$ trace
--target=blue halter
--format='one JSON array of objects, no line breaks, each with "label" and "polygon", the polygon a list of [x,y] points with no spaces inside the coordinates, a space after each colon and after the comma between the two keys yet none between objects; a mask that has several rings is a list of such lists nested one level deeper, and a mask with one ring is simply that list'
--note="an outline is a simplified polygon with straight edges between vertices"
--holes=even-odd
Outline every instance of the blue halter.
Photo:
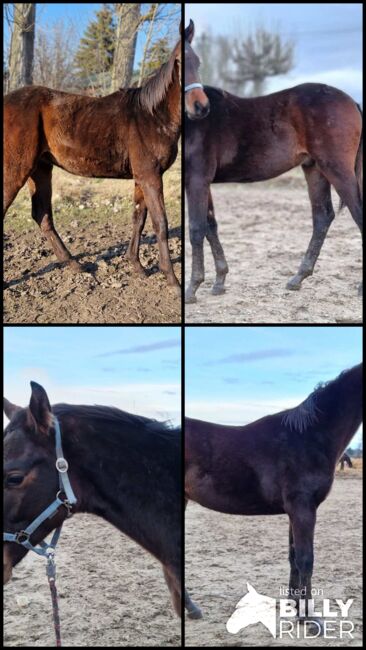
[{"label": "blue halter", "polygon": [[197,88],[203,89],[203,85],[201,83],[195,82],[196,83],[192,83],[186,86],[185,87],[185,92],[189,92],[189,91],[194,89]]},{"label": "blue halter", "polygon": [[[68,469],[68,464],[63,455],[60,426],[57,418],[53,414],[53,422],[55,430],[56,464],[56,468],[58,472],[60,489],[54,501],[37,517],[23,530],[16,533],[3,533],[3,540],[9,542],[14,542],[20,544],[28,550],[32,550],[39,555],[47,557],[53,554],[61,533],[62,525],[55,529],[50,544],[42,540],[37,546],[33,546],[30,541],[30,537],[41,524],[47,519],[52,517],[58,510],[62,506],[66,507],[68,512],[68,516],[72,515],[71,511],[72,505],[76,504],[77,500],[71,486],[69,478],[67,473]],[[62,491],[66,496],[65,500],[59,497]]]}]

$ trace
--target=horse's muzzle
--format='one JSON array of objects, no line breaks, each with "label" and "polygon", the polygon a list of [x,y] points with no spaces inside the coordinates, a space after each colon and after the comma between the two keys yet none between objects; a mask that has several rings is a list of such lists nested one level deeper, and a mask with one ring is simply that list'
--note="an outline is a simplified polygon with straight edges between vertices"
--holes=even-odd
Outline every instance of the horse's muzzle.
[{"label": "horse's muzzle", "polygon": [[205,118],[209,114],[210,110],[210,105],[208,101],[205,105],[201,104],[201,102],[197,101],[195,101],[193,106],[194,112],[187,110],[187,115],[189,119],[194,120],[199,120]]}]

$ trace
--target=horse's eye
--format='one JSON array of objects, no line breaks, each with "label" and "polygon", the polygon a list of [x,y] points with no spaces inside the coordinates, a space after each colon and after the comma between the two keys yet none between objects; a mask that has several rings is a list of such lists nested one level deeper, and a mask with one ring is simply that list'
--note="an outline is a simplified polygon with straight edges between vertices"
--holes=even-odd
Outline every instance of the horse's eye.
[{"label": "horse's eye", "polygon": [[6,479],[6,486],[9,487],[14,487],[19,485],[23,482],[24,478],[24,476],[19,474],[12,474],[14,475],[9,475]]}]

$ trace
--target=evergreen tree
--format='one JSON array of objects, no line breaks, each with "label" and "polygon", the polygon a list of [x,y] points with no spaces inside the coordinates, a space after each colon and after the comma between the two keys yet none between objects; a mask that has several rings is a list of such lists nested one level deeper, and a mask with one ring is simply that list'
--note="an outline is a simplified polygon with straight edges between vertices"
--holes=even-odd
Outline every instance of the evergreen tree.
[{"label": "evergreen tree", "polygon": [[90,78],[90,76],[110,71],[113,64],[114,53],[115,33],[116,27],[112,11],[108,5],[104,4],[101,10],[97,12],[95,19],[89,23],[84,36],[80,41],[80,45],[75,57],[75,66],[80,77],[85,78]]}]

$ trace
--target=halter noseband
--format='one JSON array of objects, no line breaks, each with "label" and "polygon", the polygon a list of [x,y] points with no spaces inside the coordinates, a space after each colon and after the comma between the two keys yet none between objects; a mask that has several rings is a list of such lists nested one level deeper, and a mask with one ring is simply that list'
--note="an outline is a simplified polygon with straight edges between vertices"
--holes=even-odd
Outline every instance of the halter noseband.
[{"label": "halter noseband", "polygon": [[[63,455],[60,426],[57,418],[53,415],[53,422],[55,430],[56,464],[56,468],[58,472],[60,489],[57,493],[55,500],[37,517],[23,530],[16,533],[3,533],[3,541],[18,543],[27,549],[35,552],[40,555],[48,557],[53,553],[61,533],[62,523],[55,531],[49,544],[42,540],[37,546],[33,546],[30,541],[30,537],[46,519],[51,518],[58,510],[61,506],[65,506],[68,511],[68,516],[71,516],[71,509],[72,505],[76,504],[77,500],[71,486],[67,472],[68,468],[68,464]],[[60,498],[61,493],[66,495],[65,499]]]},{"label": "halter noseband", "polygon": [[185,87],[185,92],[188,92],[196,88],[204,89],[203,88],[203,84],[202,84],[198,82],[194,82],[196,83],[192,83],[186,86]]}]

